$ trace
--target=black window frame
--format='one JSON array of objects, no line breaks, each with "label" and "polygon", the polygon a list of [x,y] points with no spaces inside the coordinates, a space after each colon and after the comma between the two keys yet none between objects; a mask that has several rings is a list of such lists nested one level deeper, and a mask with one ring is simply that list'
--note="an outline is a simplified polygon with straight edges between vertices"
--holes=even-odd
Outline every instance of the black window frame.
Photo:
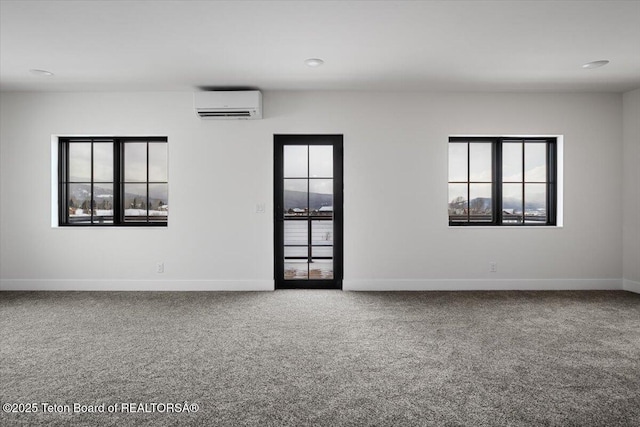
[{"label": "black window frame", "polygon": [[[149,143],[168,143],[168,138],[164,136],[128,137],[101,137],[88,136],[84,137],[58,137],[58,226],[64,227],[168,227],[168,214],[164,216],[149,215],[149,185],[156,184],[168,184],[168,181],[149,181]],[[89,221],[69,221],[69,204],[67,199],[68,185],[77,183],[69,181],[68,171],[69,159],[69,143],[113,143],[113,217],[108,217],[110,222],[94,220],[93,209]],[[144,219],[132,221],[126,219],[124,202],[125,198],[125,181],[124,177],[125,161],[125,144],[130,143],[147,143],[147,174],[146,181],[136,182],[136,184],[147,184],[147,215],[139,217]],[[84,182],[91,185],[91,192],[93,196],[94,179],[93,172],[93,150],[92,148],[91,166],[92,170],[90,182]],[[91,201],[92,209],[94,204],[92,196]]]},{"label": "black window frame", "polygon": [[[553,227],[557,225],[558,161],[558,137],[471,137],[458,136],[449,138],[449,143],[492,143],[492,153],[491,157],[492,163],[491,199],[492,215],[491,221],[472,221],[469,207],[469,193],[467,193],[467,221],[453,221],[448,213],[449,226],[456,227],[474,226],[527,227]],[[526,202],[523,196],[523,203],[522,222],[504,222],[504,213],[502,207],[502,193],[503,179],[502,175],[503,163],[502,153],[503,143],[523,142],[523,147],[525,142],[546,143],[546,202],[547,209],[545,221],[527,221],[524,206]],[[468,175],[466,181],[448,181],[448,184],[467,184],[469,190],[470,178]],[[524,158],[525,154],[523,148],[523,160],[522,164],[523,172],[522,183],[524,196],[524,186],[527,182],[524,175]]]}]

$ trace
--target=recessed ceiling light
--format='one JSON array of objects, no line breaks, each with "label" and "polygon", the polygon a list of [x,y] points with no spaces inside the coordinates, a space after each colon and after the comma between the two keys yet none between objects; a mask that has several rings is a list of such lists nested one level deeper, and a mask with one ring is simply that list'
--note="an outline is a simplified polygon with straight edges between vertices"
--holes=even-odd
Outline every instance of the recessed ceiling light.
[{"label": "recessed ceiling light", "polygon": [[598,68],[606,65],[610,62],[607,60],[596,60],[598,61],[593,61],[582,65],[582,68],[587,69],[589,69]]},{"label": "recessed ceiling light", "polygon": [[325,63],[324,62],[322,59],[317,58],[309,58],[304,61],[305,64],[310,67],[318,67]]},{"label": "recessed ceiling light", "polygon": [[46,70],[36,69],[30,69],[29,71],[32,75],[39,76],[47,76],[49,77],[55,75],[51,72]]}]

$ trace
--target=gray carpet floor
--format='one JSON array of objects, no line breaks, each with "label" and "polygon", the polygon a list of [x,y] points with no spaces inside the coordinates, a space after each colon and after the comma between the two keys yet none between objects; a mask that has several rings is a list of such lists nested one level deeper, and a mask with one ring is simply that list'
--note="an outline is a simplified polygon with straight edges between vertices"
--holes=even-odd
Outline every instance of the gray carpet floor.
[{"label": "gray carpet floor", "polygon": [[[640,426],[640,295],[619,291],[563,292],[415,292],[380,293],[296,290],[267,293],[77,292],[0,292],[0,403],[36,403],[38,413],[0,413],[0,425],[168,425],[263,426]],[[135,413],[42,413],[43,403],[71,406],[75,403],[89,405],[132,403],[148,406],[128,406]],[[197,412],[169,413],[167,403],[198,404]]]}]

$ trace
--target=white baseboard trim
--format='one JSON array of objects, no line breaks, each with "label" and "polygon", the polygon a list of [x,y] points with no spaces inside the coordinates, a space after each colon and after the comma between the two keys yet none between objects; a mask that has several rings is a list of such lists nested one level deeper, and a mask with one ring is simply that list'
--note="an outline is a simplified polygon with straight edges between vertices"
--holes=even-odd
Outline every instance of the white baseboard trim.
[{"label": "white baseboard trim", "polygon": [[630,280],[626,279],[623,279],[623,288],[624,290],[640,294],[640,282]]},{"label": "white baseboard trim", "polygon": [[466,291],[489,290],[622,290],[622,279],[616,279],[387,279],[373,279],[369,280],[343,280],[343,290],[348,291]]},{"label": "white baseboard trim", "polygon": [[[343,280],[343,290],[348,291],[463,291],[486,290],[624,290],[640,293],[640,282],[618,279],[372,279],[366,280]],[[0,279],[0,291],[274,291],[274,280],[115,280],[81,279]]]},{"label": "white baseboard trim", "polygon": [[0,279],[0,291],[274,291],[274,280],[105,280],[83,279]]}]

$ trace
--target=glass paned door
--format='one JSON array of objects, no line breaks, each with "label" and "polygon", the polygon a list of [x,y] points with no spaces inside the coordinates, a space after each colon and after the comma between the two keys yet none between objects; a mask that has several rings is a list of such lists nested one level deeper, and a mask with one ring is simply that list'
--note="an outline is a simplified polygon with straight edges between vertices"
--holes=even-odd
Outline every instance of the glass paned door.
[{"label": "glass paned door", "polygon": [[274,139],[275,143],[274,169],[275,221],[275,279],[277,288],[341,288],[342,277],[342,135],[276,135]]}]

